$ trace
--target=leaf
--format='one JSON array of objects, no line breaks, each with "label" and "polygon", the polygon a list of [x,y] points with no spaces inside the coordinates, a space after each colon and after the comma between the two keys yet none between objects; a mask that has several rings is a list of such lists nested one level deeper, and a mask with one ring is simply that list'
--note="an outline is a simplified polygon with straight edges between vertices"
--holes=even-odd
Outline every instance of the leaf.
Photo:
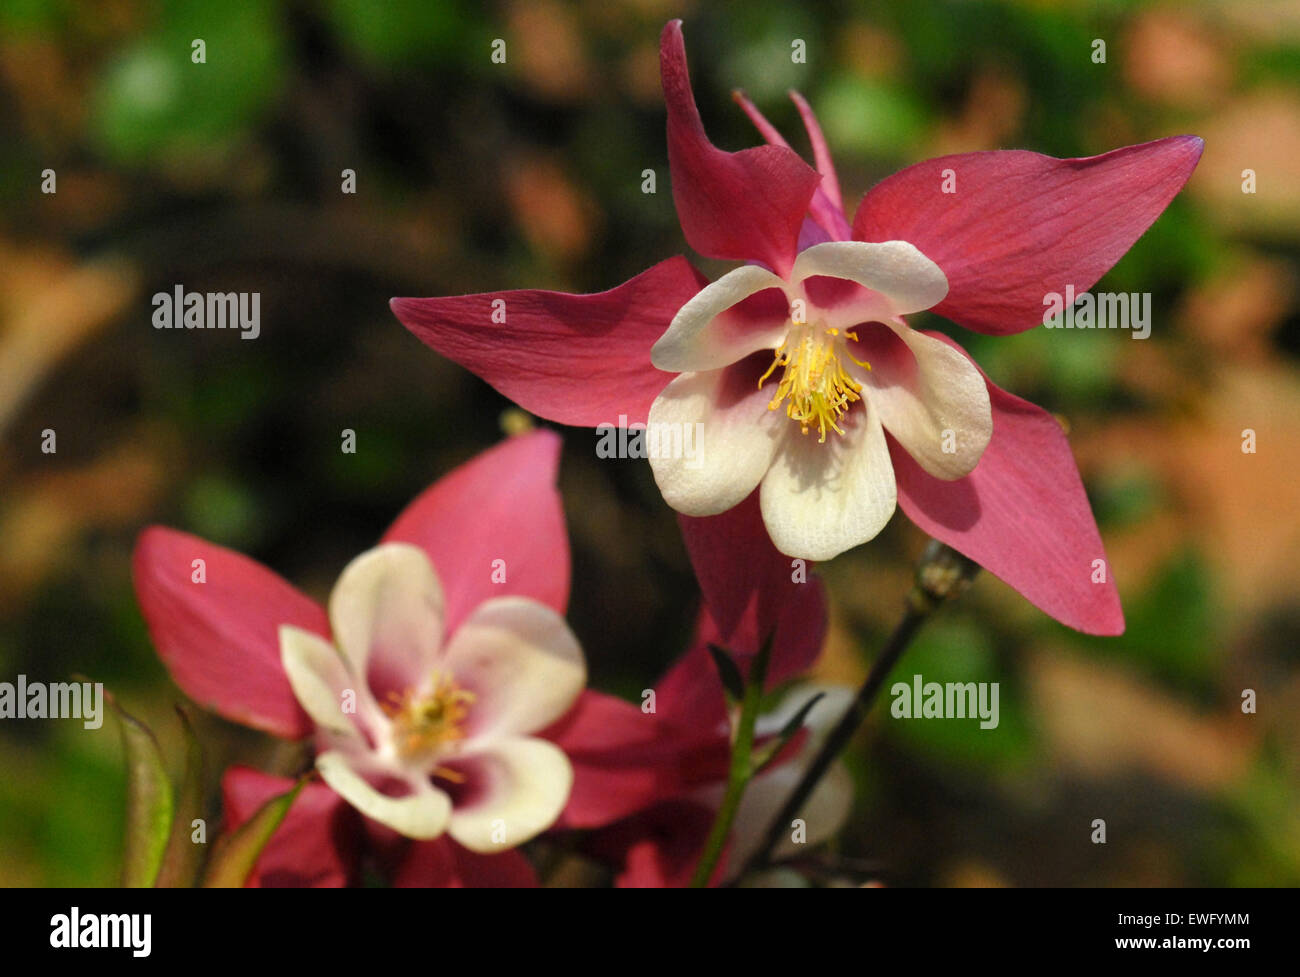
[{"label": "leaf", "polygon": [[804,703],[782,728],[778,734],[755,756],[756,767],[755,776],[763,772],[775,759],[780,752],[795,736],[803,728],[806,717],[819,700],[825,696],[825,692],[818,692]]},{"label": "leaf", "polygon": [[185,710],[177,706],[186,744],[186,756],[184,773],[175,801],[175,806],[170,835],[159,873],[154,885],[159,888],[190,888],[197,881],[206,847],[192,841],[192,826],[195,819],[201,818],[204,812],[203,777],[204,758],[202,749]]},{"label": "leaf", "polygon": [[248,821],[218,842],[202,883],[203,888],[240,888],[244,886],[265,846],[283,821],[291,806],[307,780],[305,775],[292,789],[265,802]]},{"label": "leaf", "polygon": [[727,650],[713,643],[709,643],[708,648],[717,669],[727,695],[734,701],[741,701],[744,697],[745,683],[737,666]]},{"label": "leaf", "polygon": [[157,741],[149,728],[126,712],[110,693],[105,696],[120,720],[127,768],[126,833],[122,877],[122,887],[143,888],[152,886],[158,874],[170,832],[173,810],[172,788]]}]

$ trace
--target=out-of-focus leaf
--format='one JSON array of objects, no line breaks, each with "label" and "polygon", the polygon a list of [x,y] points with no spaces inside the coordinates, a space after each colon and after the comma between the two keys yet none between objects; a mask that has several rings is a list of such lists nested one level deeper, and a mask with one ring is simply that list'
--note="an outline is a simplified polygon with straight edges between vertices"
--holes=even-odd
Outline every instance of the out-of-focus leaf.
[{"label": "out-of-focus leaf", "polygon": [[218,843],[201,884],[206,888],[240,888],[246,883],[263,849],[280,825],[306,781],[305,776],[288,792],[272,798],[262,805],[250,819]]},{"label": "out-of-focus leaf", "polygon": [[370,62],[390,66],[412,63],[426,63],[448,58],[486,63],[486,40],[471,8],[458,0],[430,4],[420,0],[389,0],[379,4],[361,0],[329,0],[324,9],[331,24],[345,42],[354,47]]},{"label": "out-of-focus leaf", "polygon": [[186,742],[186,762],[182,780],[175,799],[174,813],[170,836],[155,884],[159,888],[191,888],[197,880],[205,849],[192,841],[192,823],[203,815],[203,751],[185,711],[178,706],[177,710]]},{"label": "out-of-focus leaf", "polygon": [[[92,116],[101,145],[120,161],[147,162],[183,155],[194,158],[222,144],[258,118],[278,94],[286,60],[279,11],[267,0],[256,0],[218,7],[199,0],[177,0],[164,6],[156,28],[113,59],[100,79]],[[204,61],[195,63],[195,41],[203,41]]]},{"label": "out-of-focus leaf", "polygon": [[122,878],[122,887],[151,887],[157,877],[169,836],[173,811],[172,789],[158,744],[151,730],[124,710],[110,694],[106,698],[120,720],[128,773],[126,839]]},{"label": "out-of-focus leaf", "polygon": [[908,90],[898,85],[846,75],[831,82],[820,95],[817,105],[818,112],[829,141],[841,153],[854,152],[866,155],[897,155],[910,153],[920,140],[926,124],[926,110]]}]

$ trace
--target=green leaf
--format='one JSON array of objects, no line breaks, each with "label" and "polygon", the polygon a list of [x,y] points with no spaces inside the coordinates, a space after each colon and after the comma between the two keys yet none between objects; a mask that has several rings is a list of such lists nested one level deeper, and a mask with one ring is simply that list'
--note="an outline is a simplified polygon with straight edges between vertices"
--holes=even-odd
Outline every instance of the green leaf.
[{"label": "green leaf", "polygon": [[204,846],[194,843],[192,839],[192,825],[194,820],[202,817],[204,805],[203,751],[185,711],[177,706],[186,744],[186,757],[184,773],[177,795],[169,839],[155,886],[161,888],[190,888],[197,881],[205,850]]},{"label": "green leaf", "polygon": [[263,849],[280,825],[307,780],[305,776],[290,790],[265,802],[248,821],[217,843],[202,884],[206,888],[240,888],[245,884]]},{"label": "green leaf", "polygon": [[798,732],[803,727],[805,719],[814,706],[825,696],[825,692],[818,692],[804,703],[769,743],[755,755],[755,776],[761,773],[769,766],[784,747]]},{"label": "green leaf", "polygon": [[172,789],[158,744],[150,729],[122,709],[113,696],[106,694],[106,698],[120,719],[127,769],[126,834],[122,878],[122,887],[151,887],[158,875],[170,832],[173,810]]},{"label": "green leaf", "polygon": [[709,643],[708,648],[717,669],[727,695],[734,701],[739,701],[744,698],[745,684],[738,667],[728,651],[720,646]]}]

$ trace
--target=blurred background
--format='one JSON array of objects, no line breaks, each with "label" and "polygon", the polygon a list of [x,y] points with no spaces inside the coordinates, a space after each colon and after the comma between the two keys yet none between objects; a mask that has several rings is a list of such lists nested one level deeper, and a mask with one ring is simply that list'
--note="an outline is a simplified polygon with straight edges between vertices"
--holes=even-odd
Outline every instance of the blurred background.
[{"label": "blurred background", "polygon": [[[891,721],[880,707],[849,758],[861,789],[856,814],[833,856],[857,874],[893,885],[1300,885],[1300,517],[1299,513],[1300,2],[945,2],[709,5],[655,0],[489,3],[346,0],[212,4],[199,0],[7,0],[0,9],[0,530],[0,680],[101,680],[179,756],[175,689],[153,654],[130,586],[129,555],[139,529],[158,521],[251,554],[318,597],[418,490],[499,438],[508,403],[479,380],[425,349],[389,315],[387,298],[530,287],[597,292],[684,248],[669,191],[657,66],[657,35],[667,18],[683,16],[698,101],[713,141],[734,150],[759,141],[728,93],[742,86],[803,153],[808,148],[785,90],[803,90],[821,116],[849,200],[901,166],[935,154],[1006,147],[1074,157],[1187,131],[1205,137],[1206,152],[1187,189],[1097,289],[1153,293],[1153,333],[1036,330],[1010,338],[959,337],[998,383],[1066,420],[1128,613],[1124,637],[1090,640],[1059,626],[989,575],[930,625],[900,666],[900,677],[1001,682],[1001,724]],[[644,462],[597,462],[593,432],[567,429],[561,476],[576,565],[571,616],[600,688],[634,694],[684,647],[697,594],[679,535]],[[94,734],[74,722],[0,722],[0,885],[106,885],[118,878],[125,780],[115,720]],[[820,675],[855,684],[897,616],[923,536],[899,514],[880,539],[823,567],[833,595],[833,630]],[[260,291],[262,336],[152,329],[150,296],[180,283],[192,291]],[[283,763],[264,738],[201,716],[215,777],[228,762]],[[1107,820],[1108,844],[1090,843],[1092,819]],[[1242,715],[1242,690],[1257,690],[1258,714]],[[207,64],[190,63],[192,39],[205,39]],[[342,429],[357,431],[356,454],[339,451]],[[42,170],[56,170],[57,194],[41,193]],[[342,169],[356,170],[356,194],[341,193]],[[659,193],[641,192],[645,168],[656,170]],[[807,64],[791,63],[794,38],[806,41]],[[1242,170],[1256,171],[1257,194],[1242,193]],[[506,64],[489,60],[495,38],[506,40]],[[43,430],[57,432],[57,454],[42,453]],[[1256,431],[1258,453],[1241,452],[1245,428]]]}]

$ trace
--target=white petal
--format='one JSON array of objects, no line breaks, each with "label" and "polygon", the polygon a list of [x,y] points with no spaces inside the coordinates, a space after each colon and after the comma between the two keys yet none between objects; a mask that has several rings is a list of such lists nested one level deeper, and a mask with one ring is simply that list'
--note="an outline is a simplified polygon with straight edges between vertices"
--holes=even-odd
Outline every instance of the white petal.
[{"label": "white petal", "polygon": [[649,428],[657,432],[660,444],[670,442],[693,447],[694,451],[662,452],[649,458],[654,475],[665,501],[676,511],[693,516],[708,516],[724,512],[745,499],[759,483],[770,466],[787,427],[792,425],[783,411],[768,410],[775,381],[764,390],[742,369],[728,369],[683,374],[672,381],[653,402],[648,417]]},{"label": "white petal", "polygon": [[497,852],[522,844],[548,828],[556,821],[568,799],[573,781],[572,767],[563,751],[553,743],[535,738],[517,737],[495,741],[490,749],[465,759],[474,767],[474,779],[482,794],[467,805],[457,805],[451,816],[448,832],[462,846],[479,853]]},{"label": "white petal", "polygon": [[964,477],[974,469],[992,437],[992,419],[988,387],[982,375],[969,359],[947,343],[917,331],[897,320],[886,323],[909,349],[915,361],[892,369],[892,365],[873,363],[872,371],[854,370],[873,406],[879,413],[883,425],[930,475],[948,480]]},{"label": "white petal", "polygon": [[[792,760],[755,779],[747,789],[733,825],[728,866],[728,877],[739,869],[760,844],[769,825],[793,792],[805,772],[810,758],[803,763]],[[842,762],[835,762],[821,779],[797,815],[804,823],[803,843],[793,841],[793,826],[788,825],[772,854],[775,860],[800,853],[837,835],[850,816],[854,795],[853,779]]]},{"label": "white petal", "polygon": [[800,682],[787,690],[777,707],[759,717],[756,723],[756,734],[761,736],[776,734],[794,717],[807,701],[820,694],[820,698],[804,718],[803,725],[810,733],[802,752],[809,753],[814,752],[851,705],[854,697],[854,690],[844,686],[818,682]]},{"label": "white petal", "polygon": [[370,683],[378,697],[387,692],[423,688],[431,677],[434,661],[441,644],[444,606],[442,588],[426,553],[415,545],[392,543],[379,546],[357,557],[345,568],[331,595],[329,608],[332,630],[339,649],[350,663],[354,674]]},{"label": "white petal", "polygon": [[586,668],[582,650],[565,621],[553,609],[530,598],[511,596],[491,599],[480,604],[458,628],[437,667],[451,673],[457,684],[475,694],[465,723],[466,748],[475,740],[533,732],[551,724],[569,710],[586,685]]},{"label": "white petal", "polygon": [[811,246],[799,254],[791,272],[792,281],[800,282],[809,276],[824,276],[850,280],[872,292],[842,306],[828,310],[827,325],[844,328],[863,321],[884,321],[898,316],[931,308],[943,300],[948,290],[947,278],[939,267],[911,244],[901,241],[877,243],[838,241]]},{"label": "white petal", "polygon": [[769,326],[721,316],[725,311],[751,295],[770,288],[786,289],[784,280],[766,269],[753,265],[746,265],[733,270],[707,286],[680,308],[664,335],[652,346],[651,359],[654,366],[668,372],[694,372],[717,369],[738,361],[750,353],[766,348],[773,349],[779,345],[788,327],[788,316],[773,319]]},{"label": "white petal", "polygon": [[337,751],[330,751],[317,756],[316,766],[325,782],[345,800],[364,815],[410,838],[425,840],[438,837],[447,830],[452,808],[449,796],[425,782],[410,781],[412,792],[404,797],[390,797],[379,792],[356,770],[347,756]]},{"label": "white petal", "polygon": [[793,424],[761,486],[760,503],[764,521],[774,545],[785,555],[819,561],[829,559],[876,536],[890,519],[896,506],[896,483],[879,416],[866,403],[857,405],[840,422],[845,434],[828,433],[826,443],[819,443],[815,430],[805,435]]},{"label": "white petal", "polygon": [[[753,780],[745,793],[733,824],[728,869],[730,879],[757,848],[769,826],[804,775],[830,731],[852,704],[855,694],[853,690],[842,686],[811,682],[797,684],[786,693],[777,709],[760,717],[755,730],[761,735],[777,734],[808,700],[819,693],[823,694],[803,720],[808,734],[796,755]],[[853,802],[853,781],[844,764],[836,763],[827,772],[798,814],[804,822],[806,835],[802,844],[796,844],[791,837],[792,827],[774,851],[775,858],[787,857],[834,837],[847,821]],[[720,805],[723,787],[713,788],[705,800],[711,806]]]},{"label": "white petal", "polygon": [[366,713],[362,720],[368,720],[373,709],[369,691],[351,675],[345,663],[332,643],[315,634],[292,626],[284,625],[279,630],[281,661],[295,696],[299,703],[317,725],[347,738],[361,738],[351,716],[343,711],[345,691],[351,690],[358,713]]}]

